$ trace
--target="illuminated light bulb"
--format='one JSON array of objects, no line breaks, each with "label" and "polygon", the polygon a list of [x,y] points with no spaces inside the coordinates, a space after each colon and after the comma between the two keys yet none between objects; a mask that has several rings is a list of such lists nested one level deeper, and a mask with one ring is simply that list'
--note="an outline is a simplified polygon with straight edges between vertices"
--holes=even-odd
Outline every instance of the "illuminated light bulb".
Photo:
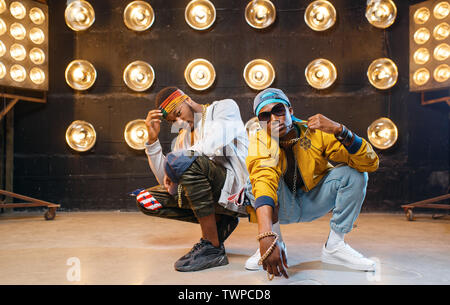
[{"label": "illuminated light bulb", "polygon": [[256,135],[257,132],[262,129],[258,118],[256,117],[254,117],[247,121],[244,127],[247,133],[248,137],[249,138],[250,138]]},{"label": "illuminated light bulb", "polygon": [[13,17],[17,19],[21,19],[25,18],[26,14],[26,9],[24,5],[22,3],[18,2],[12,2],[10,6],[10,12]]},{"label": "illuminated light bulb", "polygon": [[431,56],[429,51],[425,48],[420,48],[415,52],[413,57],[415,63],[420,65],[428,62]]},{"label": "illuminated light bulb", "polygon": [[250,26],[254,28],[259,29],[267,28],[275,22],[276,18],[276,9],[274,5],[271,1],[267,0],[253,0],[248,3],[245,10],[245,18],[247,22]]},{"label": "illuminated light bulb", "polygon": [[374,146],[379,149],[387,149],[393,146],[397,142],[398,136],[398,131],[397,127],[390,119],[386,118],[379,118],[371,124],[368,128],[367,132],[370,143]]},{"label": "illuminated light bulb", "polygon": [[243,75],[246,82],[249,87],[255,90],[261,90],[265,89],[270,86],[273,82],[275,78],[275,71],[273,67],[269,61],[262,59],[255,59],[248,63],[244,69]]},{"label": "illuminated light bulb", "polygon": [[414,17],[413,17],[416,24],[422,24],[426,23],[429,19],[431,15],[431,13],[429,9],[425,7],[421,7],[423,8],[419,8],[414,14]]},{"label": "illuminated light bulb", "polygon": [[439,3],[435,6],[435,7],[433,11],[435,18],[440,19],[446,18],[449,14],[450,10],[450,3],[446,1],[444,1]]},{"label": "illuminated light bulb", "polygon": [[434,36],[436,40],[442,40],[446,39],[449,35],[450,31],[450,27],[448,23],[444,22],[435,27],[434,31],[433,32],[433,36]]},{"label": "illuminated light bulb", "polygon": [[39,65],[44,63],[45,61],[45,54],[42,49],[36,48],[32,48],[29,54],[30,59],[34,64]]},{"label": "illuminated light bulb", "polygon": [[413,76],[413,80],[416,85],[421,86],[425,84],[429,81],[430,77],[430,72],[425,68],[421,68],[416,71]]},{"label": "illuminated light bulb", "polygon": [[417,30],[414,35],[414,40],[418,45],[426,43],[429,40],[431,35],[429,30],[426,28],[421,28]]},{"label": "illuminated light bulb", "polygon": [[90,88],[95,82],[97,75],[97,73],[93,65],[89,62],[85,60],[73,60],[67,67],[65,72],[65,76],[67,84],[71,87],[76,90],[86,90]]},{"label": "illuminated light bulb", "polygon": [[398,71],[397,67],[393,61],[387,58],[381,58],[372,62],[368,69],[367,75],[370,83],[376,88],[384,90],[392,87],[396,84],[398,77]]},{"label": "illuminated light bulb", "polygon": [[141,150],[145,149],[145,144],[148,140],[148,130],[144,120],[140,119],[131,121],[126,125],[124,133],[124,137],[126,142],[128,146],[136,150]]},{"label": "illuminated light bulb", "polygon": [[397,13],[397,8],[392,0],[370,0],[367,6],[365,15],[370,24],[378,28],[382,28],[383,29],[387,28],[392,25],[395,21]]},{"label": "illuminated light bulb", "polygon": [[24,46],[19,44],[13,44],[10,49],[10,54],[13,59],[17,61],[23,61],[26,57],[27,55],[26,50]]},{"label": "illuminated light bulb", "polygon": [[68,27],[75,31],[82,31],[87,29],[91,27],[95,20],[95,12],[93,8],[89,2],[81,0],[77,0],[70,3],[67,7],[65,11],[65,17],[66,23]]},{"label": "illuminated light bulb", "polygon": [[143,61],[134,61],[128,65],[125,69],[123,73],[123,79],[126,85],[131,89],[135,91],[140,92],[144,91],[151,87],[153,83],[155,78],[155,74],[152,66],[147,63]]},{"label": "illuminated light bulb", "polygon": [[433,74],[434,78],[437,82],[444,82],[450,79],[450,69],[449,65],[445,64],[442,64],[435,69]]},{"label": "illuminated light bulb", "polygon": [[145,31],[151,27],[155,19],[155,15],[152,7],[147,2],[143,1],[133,1],[127,5],[124,11],[124,17],[123,15],[125,25],[131,30],[136,31]]},{"label": "illuminated light bulb", "polygon": [[3,57],[6,53],[7,50],[5,45],[1,40],[0,43],[0,57]]},{"label": "illuminated light bulb", "polygon": [[46,79],[44,71],[39,68],[38,68],[35,67],[30,70],[30,78],[32,82],[38,85],[39,85],[45,82],[45,78]]},{"label": "illuminated light bulb", "polygon": [[306,23],[312,30],[317,31],[324,31],[330,28],[335,24],[336,20],[336,11],[333,5],[328,1],[313,1],[307,8],[305,12],[304,18]]},{"label": "illuminated light bulb", "polygon": [[13,80],[17,82],[21,82],[25,81],[26,77],[27,77],[27,73],[24,67],[16,64],[12,66],[10,71],[10,75]]},{"label": "illuminated light bulb", "polygon": [[4,20],[0,18],[0,36],[6,33],[7,29],[6,22],[5,24]]},{"label": "illuminated light bulb", "polygon": [[30,39],[33,43],[38,44],[42,44],[45,40],[45,36],[44,32],[40,29],[36,28],[32,28],[30,31],[29,36]]},{"label": "illuminated light bulb", "polygon": [[89,150],[95,145],[96,141],[96,132],[94,128],[90,123],[83,121],[77,120],[72,123],[66,130],[66,143],[74,150],[80,152],[84,152]]},{"label": "illuminated light bulb", "polygon": [[1,14],[7,10],[7,6],[5,2],[5,0],[0,0],[0,14]]},{"label": "illuminated light bulb", "polygon": [[43,24],[45,22],[46,18],[44,12],[39,8],[35,7],[30,10],[29,17],[34,24],[39,25]]},{"label": "illuminated light bulb", "polygon": [[434,58],[439,61],[442,61],[447,59],[450,55],[450,47],[448,44],[444,43],[442,43],[435,48],[434,53]]},{"label": "illuminated light bulb", "polygon": [[7,72],[5,65],[1,62],[0,63],[0,79],[2,79],[6,76]]},{"label": "illuminated light bulb", "polygon": [[199,91],[209,89],[207,88],[211,87],[215,80],[216,74],[214,67],[211,62],[205,59],[195,59],[189,63],[184,72],[185,79],[189,86],[194,89]]},{"label": "illuminated light bulb", "polygon": [[10,28],[10,33],[15,39],[19,40],[23,40],[26,36],[26,30],[24,26],[18,23],[13,23]]},{"label": "illuminated light bulb", "polygon": [[320,58],[315,60],[310,63],[305,70],[305,74],[307,82],[314,88],[319,89],[324,89],[328,88],[336,81],[337,77],[337,72],[336,68],[333,63],[328,60]]},{"label": "illuminated light bulb", "polygon": [[216,19],[216,10],[214,6],[210,1],[206,0],[193,0],[186,5],[185,14],[185,19],[190,27],[196,30],[206,30],[212,26]]}]

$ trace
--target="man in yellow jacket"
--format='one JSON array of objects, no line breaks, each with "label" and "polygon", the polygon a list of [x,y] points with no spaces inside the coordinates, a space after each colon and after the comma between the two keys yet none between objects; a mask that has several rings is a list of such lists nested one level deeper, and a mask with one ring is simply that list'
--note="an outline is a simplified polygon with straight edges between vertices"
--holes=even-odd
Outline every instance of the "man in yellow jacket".
[{"label": "man in yellow jacket", "polygon": [[[266,271],[272,276],[288,276],[286,272],[287,264],[284,245],[277,242],[280,237],[272,228],[272,224],[278,222],[282,224],[312,221],[332,211],[330,225],[331,229],[327,242],[323,247],[321,260],[326,263],[343,265],[356,270],[372,271],[375,267],[375,262],[366,258],[344,242],[344,235],[352,230],[354,223],[358,216],[365,197],[369,173],[378,169],[379,159],[369,143],[355,134],[342,124],[335,122],[320,114],[314,115],[305,122],[296,118],[288,98],[281,90],[270,88],[258,94],[254,101],[254,111],[262,128],[250,137],[249,152],[246,162],[252,190],[250,194],[252,205],[249,209],[250,218],[258,222],[260,250],[256,255]],[[329,161],[339,165],[332,166]]]}]

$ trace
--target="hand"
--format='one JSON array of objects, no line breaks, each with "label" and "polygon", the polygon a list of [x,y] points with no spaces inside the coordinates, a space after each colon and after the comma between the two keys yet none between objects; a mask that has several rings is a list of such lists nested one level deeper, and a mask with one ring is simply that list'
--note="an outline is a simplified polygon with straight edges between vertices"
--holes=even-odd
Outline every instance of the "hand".
[{"label": "hand", "polygon": [[[287,264],[286,255],[284,251],[280,250],[277,244],[270,255],[263,261],[263,266],[264,270],[270,274],[274,275],[278,277],[283,276],[288,279],[289,277],[285,269],[288,268]],[[267,237],[260,240],[260,249],[261,257],[268,250],[274,241],[274,237]]]},{"label": "hand", "polygon": [[341,133],[342,131],[342,125],[338,123],[333,121],[321,114],[316,114],[308,119],[308,124],[307,122],[308,128],[309,128],[313,131],[317,129],[322,131],[326,133],[337,135]]},{"label": "hand", "polygon": [[149,140],[148,138],[148,144],[151,144],[157,141],[159,133],[160,133],[160,127],[162,114],[161,110],[157,109],[155,110],[150,110],[148,114],[145,123],[147,127]]}]

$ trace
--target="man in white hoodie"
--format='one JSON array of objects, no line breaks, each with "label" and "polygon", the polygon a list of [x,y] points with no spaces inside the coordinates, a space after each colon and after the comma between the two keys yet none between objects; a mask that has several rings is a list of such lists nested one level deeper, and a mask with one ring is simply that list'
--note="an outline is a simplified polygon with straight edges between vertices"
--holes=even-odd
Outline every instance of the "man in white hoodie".
[{"label": "man in white hoodie", "polygon": [[[229,99],[214,102],[210,105],[202,105],[195,102],[177,87],[166,87],[157,94],[155,102],[157,109],[149,111],[146,121],[149,136],[146,151],[150,167],[160,185],[145,190],[138,198],[148,198],[159,205],[151,205],[138,199],[138,208],[147,215],[198,223],[202,231],[202,238],[190,251],[175,263],[175,270],[186,272],[201,270],[228,264],[223,242],[237,226],[239,216],[246,216],[246,209],[241,205],[232,203],[228,198],[242,189],[246,182],[248,174],[245,162],[248,152],[248,139],[238,106],[233,100]],[[160,131],[160,125],[163,118],[172,124],[172,132],[178,133],[172,145],[172,152],[190,150],[201,156],[184,173],[178,185],[178,192],[169,192],[170,179],[165,175],[165,166],[167,162],[158,138]]]}]

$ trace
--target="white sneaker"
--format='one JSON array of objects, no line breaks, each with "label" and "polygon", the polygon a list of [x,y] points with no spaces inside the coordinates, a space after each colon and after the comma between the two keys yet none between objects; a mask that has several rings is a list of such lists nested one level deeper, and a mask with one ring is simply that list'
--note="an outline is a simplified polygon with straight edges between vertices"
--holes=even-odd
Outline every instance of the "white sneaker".
[{"label": "white sneaker", "polygon": [[[247,260],[245,264],[245,269],[252,271],[255,271],[262,270],[263,266],[258,264],[258,263],[261,257],[260,253],[260,249],[258,248],[254,254],[248,259]],[[286,261],[287,259],[287,250],[286,246],[284,242],[278,243],[282,250],[284,250],[286,257]]]},{"label": "white sneaker", "polygon": [[352,269],[366,271],[374,271],[376,263],[372,260],[366,258],[343,241],[342,241],[333,249],[329,251],[324,245],[322,251],[321,261],[325,263],[332,264],[341,265]]}]

